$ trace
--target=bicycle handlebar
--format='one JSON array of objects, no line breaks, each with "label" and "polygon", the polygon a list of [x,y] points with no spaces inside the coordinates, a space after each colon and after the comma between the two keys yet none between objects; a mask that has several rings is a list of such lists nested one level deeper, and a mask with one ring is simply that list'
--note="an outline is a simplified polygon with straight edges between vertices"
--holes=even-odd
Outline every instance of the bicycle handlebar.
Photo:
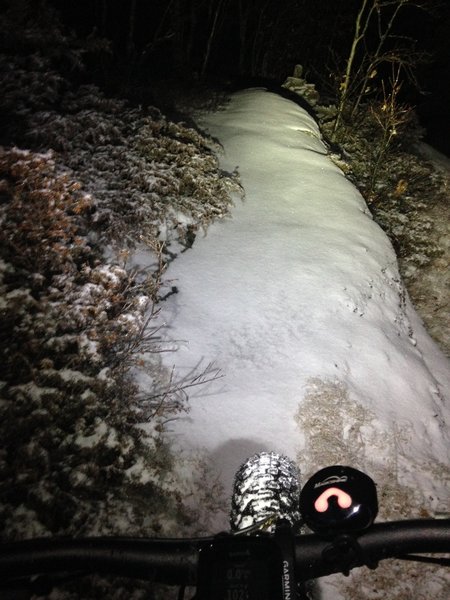
[{"label": "bicycle handlebar", "polygon": [[[63,572],[106,573],[174,585],[195,585],[197,581],[197,571],[199,552],[203,546],[213,543],[214,537],[180,539],[91,538],[83,539],[42,539],[13,542],[0,545],[0,580],[10,580],[14,578]],[[380,560],[412,553],[450,553],[450,519],[430,520],[401,521],[376,524],[364,533],[356,536],[341,536],[332,542],[313,534],[295,536],[295,567],[298,578],[303,581],[335,573],[348,571],[355,567],[375,564]]]},{"label": "bicycle handlebar", "polygon": [[[296,568],[301,578],[305,580],[324,576],[339,572],[346,572],[355,567],[366,565],[371,566],[382,560],[406,555],[410,553],[450,553],[450,519],[440,520],[429,520],[402,521],[375,524],[366,532],[353,538],[358,542],[353,546],[345,543],[348,536],[337,538],[334,544],[329,541],[319,539],[314,535],[296,537],[295,556]],[[338,544],[341,538],[342,544]]]},{"label": "bicycle handlebar", "polygon": [[171,585],[189,585],[195,583],[198,560],[198,554],[201,544],[213,540],[213,538],[189,539],[146,539],[106,537],[106,538],[66,539],[39,539],[16,542],[0,545],[0,579],[63,572],[75,572],[112,574],[134,578],[150,580]]}]

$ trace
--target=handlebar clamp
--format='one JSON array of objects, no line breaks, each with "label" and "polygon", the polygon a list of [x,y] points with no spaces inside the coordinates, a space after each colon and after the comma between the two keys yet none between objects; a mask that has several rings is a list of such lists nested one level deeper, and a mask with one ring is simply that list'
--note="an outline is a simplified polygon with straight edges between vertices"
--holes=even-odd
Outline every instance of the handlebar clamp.
[{"label": "handlebar clamp", "polygon": [[348,534],[343,534],[336,537],[322,552],[322,556],[323,560],[333,566],[334,570],[342,572],[346,577],[354,567],[364,565],[371,569],[376,569],[379,562],[371,558],[363,549],[356,538]]}]

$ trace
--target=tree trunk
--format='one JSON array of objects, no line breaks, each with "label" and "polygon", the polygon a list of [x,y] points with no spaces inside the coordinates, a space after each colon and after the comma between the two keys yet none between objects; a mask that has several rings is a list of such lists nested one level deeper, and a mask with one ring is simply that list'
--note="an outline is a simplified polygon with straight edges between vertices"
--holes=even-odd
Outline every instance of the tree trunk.
[{"label": "tree trunk", "polygon": [[226,5],[227,0],[218,0],[216,6],[214,10],[213,19],[211,26],[204,57],[203,62],[201,69],[201,78],[205,75],[210,55],[212,43],[216,33],[218,24],[219,17],[222,13],[223,9]]},{"label": "tree trunk", "polygon": [[373,4],[370,8],[368,15],[364,16],[369,0],[363,0],[361,7],[358,12],[355,24],[355,30],[349,55],[347,59],[346,69],[344,78],[341,84],[340,96],[339,100],[337,113],[331,137],[334,140],[342,118],[344,111],[346,107],[349,94],[349,87],[352,82],[353,67],[356,56],[357,49],[360,43],[364,38],[374,8]]},{"label": "tree trunk", "polygon": [[239,64],[239,74],[243,76],[248,74],[248,56],[249,34],[249,23],[252,6],[249,6],[251,0],[239,0],[239,37],[240,41]]},{"label": "tree trunk", "polygon": [[138,0],[131,0],[131,3],[129,17],[128,30],[126,47],[126,51],[127,59],[131,59],[135,52],[135,42],[134,38],[135,30],[136,19],[137,5]]}]

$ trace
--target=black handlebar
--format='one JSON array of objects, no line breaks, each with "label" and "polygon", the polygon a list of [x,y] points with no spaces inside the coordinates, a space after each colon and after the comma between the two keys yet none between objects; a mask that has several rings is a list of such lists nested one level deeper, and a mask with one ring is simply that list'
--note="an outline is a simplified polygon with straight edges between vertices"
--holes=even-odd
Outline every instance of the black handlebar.
[{"label": "black handlebar", "polygon": [[373,566],[381,560],[406,555],[410,553],[450,553],[450,519],[436,520],[425,520],[403,521],[375,524],[368,531],[357,536],[341,536],[330,542],[319,539],[314,534],[296,537],[295,556],[296,568],[299,577],[304,580],[315,578],[339,572],[346,572],[355,567],[366,565]]},{"label": "black handlebar", "polygon": [[[210,537],[190,539],[144,539],[122,538],[58,539],[41,539],[0,544],[0,581],[39,574],[48,574],[62,572],[107,573],[174,585],[196,585],[199,550],[215,539]],[[303,581],[334,573],[347,571],[354,567],[375,564],[380,560],[410,553],[437,553],[450,552],[450,519],[438,520],[405,521],[376,524],[360,535],[341,536],[332,541],[328,541],[314,534],[295,536],[295,562],[298,579]]]},{"label": "black handlebar", "polygon": [[188,539],[146,539],[106,537],[102,538],[68,539],[40,539],[16,542],[0,545],[0,579],[63,572],[74,572],[111,574],[175,585],[187,585],[195,583],[199,549],[202,544],[214,538]]}]

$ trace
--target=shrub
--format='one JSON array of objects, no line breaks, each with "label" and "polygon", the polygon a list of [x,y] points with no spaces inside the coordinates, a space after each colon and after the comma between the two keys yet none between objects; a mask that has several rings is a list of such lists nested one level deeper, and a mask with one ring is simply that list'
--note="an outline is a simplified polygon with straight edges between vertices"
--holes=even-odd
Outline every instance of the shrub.
[{"label": "shrub", "polygon": [[[163,398],[157,389],[143,404],[130,374],[134,352],[138,352],[151,301],[133,275],[118,265],[104,263],[100,248],[89,243],[89,220],[94,201],[81,190],[80,185],[66,176],[57,175],[51,156],[14,149],[0,153],[2,250],[1,272],[2,340],[0,427],[3,443],[0,458],[0,511],[3,537],[15,538],[37,535],[153,531],[160,528],[162,516],[187,521],[177,491],[164,483],[172,468],[172,458],[158,429],[161,420],[185,408],[182,386],[166,389]],[[159,341],[149,331],[145,342],[157,353]],[[145,432],[139,425],[153,417],[153,425]]]}]

